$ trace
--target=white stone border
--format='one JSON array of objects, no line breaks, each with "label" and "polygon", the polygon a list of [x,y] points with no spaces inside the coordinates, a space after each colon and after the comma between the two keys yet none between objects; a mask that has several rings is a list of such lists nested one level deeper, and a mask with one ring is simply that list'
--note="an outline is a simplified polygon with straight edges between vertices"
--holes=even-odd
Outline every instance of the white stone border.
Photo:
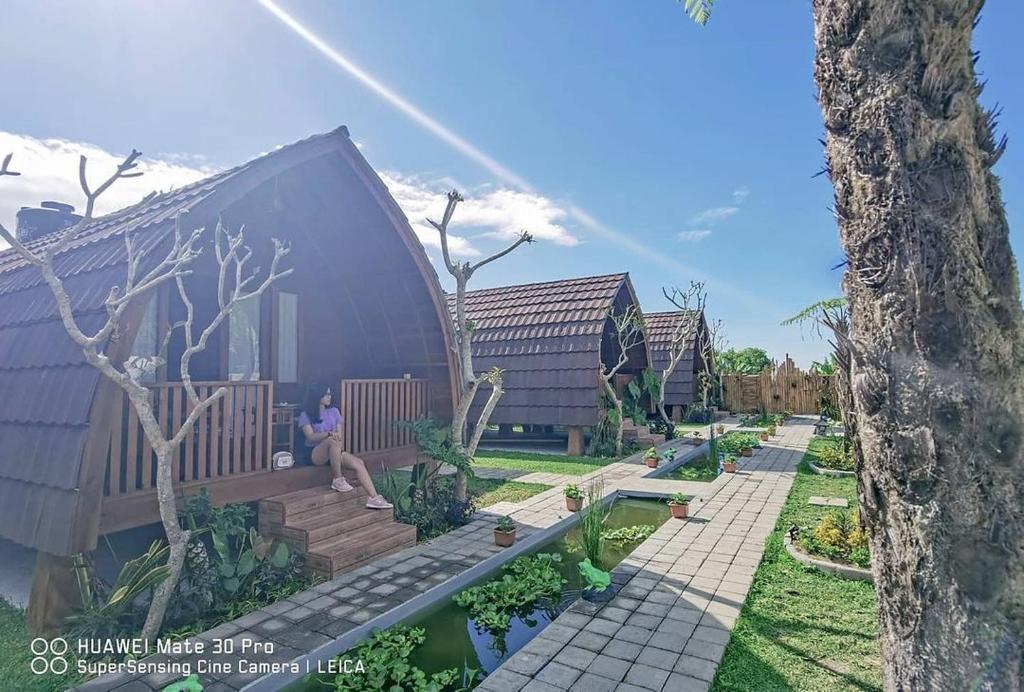
[{"label": "white stone border", "polygon": [[803,551],[793,543],[792,539],[787,532],[784,536],[784,544],[789,555],[802,564],[814,567],[821,571],[849,580],[873,582],[873,576],[870,570],[851,565],[847,565],[813,557]]},{"label": "white stone border", "polygon": [[825,468],[817,466],[812,461],[807,461],[813,473],[821,475],[839,477],[855,477],[857,472],[851,471],[844,471]]}]

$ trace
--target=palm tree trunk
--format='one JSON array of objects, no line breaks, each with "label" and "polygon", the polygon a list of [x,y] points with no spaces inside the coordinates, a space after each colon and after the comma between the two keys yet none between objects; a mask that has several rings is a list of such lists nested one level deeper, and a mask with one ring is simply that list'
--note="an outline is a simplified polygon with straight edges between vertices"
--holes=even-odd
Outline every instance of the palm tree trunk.
[{"label": "palm tree trunk", "polygon": [[877,590],[887,690],[1021,690],[1024,646],[1024,317],[998,180],[990,169],[1003,151],[993,136],[993,116],[980,108],[971,50],[972,29],[982,0],[814,0],[817,81],[827,133],[827,151],[841,239],[849,261],[844,283],[852,315],[852,376],[862,514],[871,532],[872,567]]}]

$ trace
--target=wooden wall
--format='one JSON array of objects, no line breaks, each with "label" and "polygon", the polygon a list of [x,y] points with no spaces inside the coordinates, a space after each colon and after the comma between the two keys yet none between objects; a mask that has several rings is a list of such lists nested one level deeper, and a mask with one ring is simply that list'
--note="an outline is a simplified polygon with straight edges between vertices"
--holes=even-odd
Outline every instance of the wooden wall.
[{"label": "wooden wall", "polygon": [[[724,407],[733,412],[754,412],[762,408],[769,412],[789,411],[796,414],[819,414],[822,393],[834,387],[833,377],[819,375],[800,370],[788,355],[782,363],[774,363],[757,375],[722,374]],[[836,400],[834,390],[831,397]]]}]

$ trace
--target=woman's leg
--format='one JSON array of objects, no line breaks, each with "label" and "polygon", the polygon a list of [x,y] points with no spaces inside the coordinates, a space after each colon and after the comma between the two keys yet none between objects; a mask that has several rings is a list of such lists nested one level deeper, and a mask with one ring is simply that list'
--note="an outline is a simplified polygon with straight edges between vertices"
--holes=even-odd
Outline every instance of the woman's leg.
[{"label": "woman's leg", "polygon": [[[325,439],[318,444],[312,451],[311,456],[311,461],[316,465],[323,465],[330,463],[333,473],[333,477],[336,478],[342,475],[341,466],[340,445],[333,440],[329,439]],[[335,454],[334,447],[338,448]]]},{"label": "woman's leg", "polygon": [[364,461],[360,458],[348,452],[341,452],[341,464],[354,471],[360,484],[370,497],[374,497],[378,494],[376,490],[371,477],[367,469]]}]

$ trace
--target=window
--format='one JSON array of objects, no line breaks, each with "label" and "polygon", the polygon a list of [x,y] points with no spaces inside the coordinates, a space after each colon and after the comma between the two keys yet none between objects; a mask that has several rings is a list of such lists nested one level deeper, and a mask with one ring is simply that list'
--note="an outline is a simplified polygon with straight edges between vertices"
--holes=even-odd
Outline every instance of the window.
[{"label": "window", "polygon": [[126,364],[126,369],[133,378],[142,383],[155,383],[158,368],[157,355],[158,327],[157,322],[157,292],[153,291],[150,296],[143,316],[134,340],[131,351]]},{"label": "window", "polygon": [[229,315],[228,372],[228,379],[232,381],[251,381],[258,380],[260,376],[259,365],[260,311],[260,302],[256,296],[237,303]]},{"label": "window", "polygon": [[276,381],[283,383],[294,383],[298,381],[298,298],[296,294],[282,292],[277,294],[277,330]]}]

